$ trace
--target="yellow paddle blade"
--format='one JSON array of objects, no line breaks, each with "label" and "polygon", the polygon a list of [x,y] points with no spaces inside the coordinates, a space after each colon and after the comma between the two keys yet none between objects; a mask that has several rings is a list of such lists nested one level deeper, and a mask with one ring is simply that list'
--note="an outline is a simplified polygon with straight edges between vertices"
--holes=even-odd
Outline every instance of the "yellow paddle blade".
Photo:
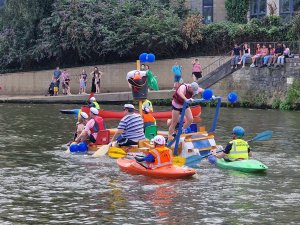
[{"label": "yellow paddle blade", "polygon": [[92,156],[93,157],[98,157],[103,156],[107,153],[109,149],[109,145],[104,145],[100,147]]},{"label": "yellow paddle blade", "polygon": [[172,163],[174,165],[180,166],[180,167],[185,165],[186,159],[184,157],[176,156],[174,158],[173,156]]},{"label": "yellow paddle blade", "polygon": [[66,154],[70,154],[71,152],[70,153],[70,148],[68,146],[68,148],[65,152]]},{"label": "yellow paddle blade", "polygon": [[111,147],[108,152],[108,155],[113,158],[121,158],[127,155],[127,154],[123,149],[116,147]]}]

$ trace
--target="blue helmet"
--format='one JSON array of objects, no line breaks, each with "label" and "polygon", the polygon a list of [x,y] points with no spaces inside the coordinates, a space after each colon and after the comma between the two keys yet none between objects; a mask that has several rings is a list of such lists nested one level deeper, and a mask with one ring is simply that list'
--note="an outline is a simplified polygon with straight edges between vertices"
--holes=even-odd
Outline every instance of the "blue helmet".
[{"label": "blue helmet", "polygon": [[245,131],[242,127],[238,126],[236,126],[235,128],[234,126],[232,133],[238,137],[243,137],[245,133]]}]

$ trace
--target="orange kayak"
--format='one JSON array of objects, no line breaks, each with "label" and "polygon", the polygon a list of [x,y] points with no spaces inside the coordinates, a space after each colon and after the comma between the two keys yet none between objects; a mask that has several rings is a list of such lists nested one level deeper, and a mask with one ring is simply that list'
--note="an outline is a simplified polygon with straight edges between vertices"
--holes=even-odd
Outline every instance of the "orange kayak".
[{"label": "orange kayak", "polygon": [[196,172],[194,169],[187,168],[170,165],[162,167],[155,169],[147,169],[132,159],[128,159],[120,158],[116,161],[121,170],[133,174],[138,174],[152,177],[161,178],[185,178],[193,176]]}]

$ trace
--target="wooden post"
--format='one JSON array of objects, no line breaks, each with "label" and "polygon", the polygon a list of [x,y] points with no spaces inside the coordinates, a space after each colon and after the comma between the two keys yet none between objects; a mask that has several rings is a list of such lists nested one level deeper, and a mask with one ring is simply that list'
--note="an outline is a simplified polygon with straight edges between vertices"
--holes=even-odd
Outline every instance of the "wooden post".
[{"label": "wooden post", "polygon": [[[141,116],[142,114],[142,106],[143,100],[138,100],[139,108],[139,112]],[[136,69],[139,70],[140,70],[140,60],[136,60]]]}]

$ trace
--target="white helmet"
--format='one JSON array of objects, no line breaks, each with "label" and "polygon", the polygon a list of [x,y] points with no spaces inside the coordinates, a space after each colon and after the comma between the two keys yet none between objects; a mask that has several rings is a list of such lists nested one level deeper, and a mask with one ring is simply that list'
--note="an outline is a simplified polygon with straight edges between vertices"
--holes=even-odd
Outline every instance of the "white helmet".
[{"label": "white helmet", "polygon": [[91,106],[90,111],[91,113],[95,115],[98,115],[99,112],[96,108],[92,107]]},{"label": "white helmet", "polygon": [[84,119],[88,119],[88,117],[87,113],[83,112],[80,112],[80,116]]},{"label": "white helmet", "polygon": [[90,100],[90,102],[96,101],[95,97],[91,97]]},{"label": "white helmet", "polygon": [[165,143],[165,138],[161,135],[157,135],[153,138],[153,142],[160,145],[165,145],[166,141]]}]

